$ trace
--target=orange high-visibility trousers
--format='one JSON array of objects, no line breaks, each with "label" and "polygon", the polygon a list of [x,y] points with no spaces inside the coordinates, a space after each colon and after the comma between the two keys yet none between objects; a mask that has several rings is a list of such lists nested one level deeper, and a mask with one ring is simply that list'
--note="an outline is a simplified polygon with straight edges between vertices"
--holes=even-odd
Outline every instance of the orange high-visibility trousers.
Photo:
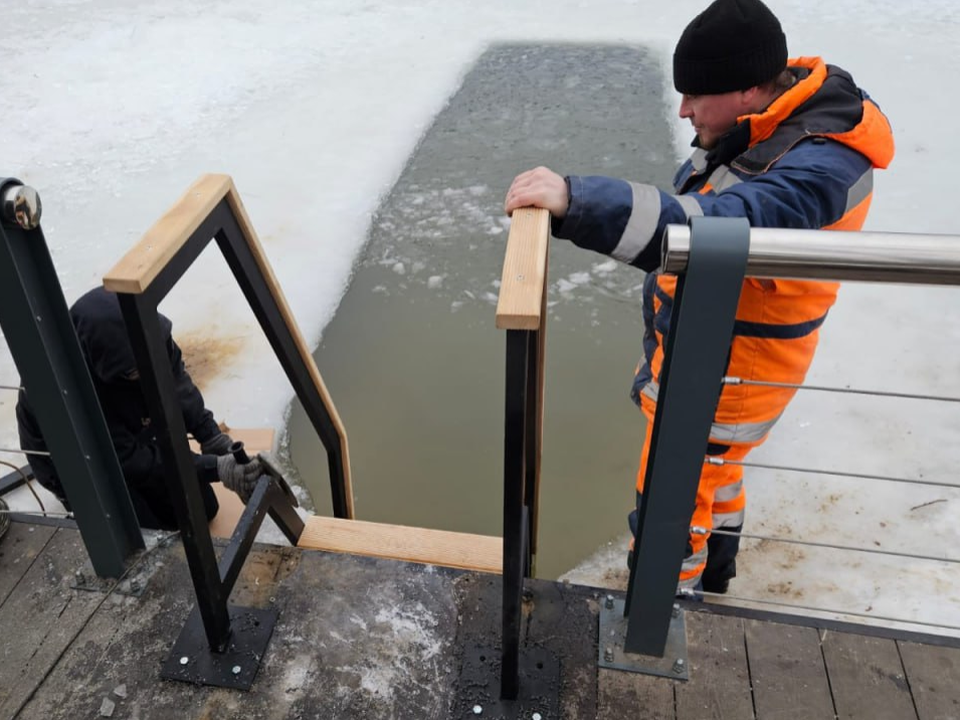
[{"label": "orange high-visibility trousers", "polygon": [[[704,463],[700,476],[695,505],[692,511],[690,526],[704,531],[690,532],[688,551],[681,567],[678,588],[693,589],[701,579],[708,562],[707,544],[710,530],[742,527],[746,500],[742,482],[743,468],[739,465],[727,464],[718,466]],[[637,479],[637,491],[642,494],[651,442],[653,423],[648,421]],[[745,445],[729,445],[723,453],[711,456],[739,462],[745,458],[753,446]]]}]

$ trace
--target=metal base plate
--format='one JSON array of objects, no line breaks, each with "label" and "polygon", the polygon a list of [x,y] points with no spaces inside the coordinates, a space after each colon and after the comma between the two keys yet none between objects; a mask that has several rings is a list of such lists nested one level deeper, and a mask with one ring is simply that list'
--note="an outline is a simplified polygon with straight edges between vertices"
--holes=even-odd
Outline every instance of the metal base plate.
[{"label": "metal base plate", "polygon": [[606,603],[601,605],[599,624],[599,640],[598,667],[671,678],[685,681],[689,680],[689,666],[687,652],[687,643],[684,613],[682,609],[675,613],[671,620],[663,658],[633,653],[626,653],[623,649],[627,630],[628,618],[624,617],[624,599],[615,599],[612,608],[606,607]]},{"label": "metal base plate", "polygon": [[279,613],[275,608],[259,609],[247,608],[230,605],[228,609],[232,631],[228,646],[224,652],[216,653],[210,650],[197,606],[193,609],[161,670],[161,678],[197,684],[244,690],[249,690],[255,678]]},{"label": "metal base plate", "polygon": [[547,650],[532,648],[521,651],[519,658],[519,694],[516,700],[500,699],[500,681],[501,659],[500,651],[491,647],[475,647],[465,651],[458,692],[458,705],[455,717],[478,717],[485,719],[515,720],[521,718],[528,720],[538,714],[544,720],[559,719],[560,666],[559,659]]}]

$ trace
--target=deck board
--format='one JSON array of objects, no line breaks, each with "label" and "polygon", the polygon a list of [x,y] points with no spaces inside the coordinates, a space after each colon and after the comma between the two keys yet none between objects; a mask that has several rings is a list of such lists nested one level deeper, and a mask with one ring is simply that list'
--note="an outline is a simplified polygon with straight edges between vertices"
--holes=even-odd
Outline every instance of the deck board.
[{"label": "deck board", "polygon": [[637,708],[643,708],[643,720],[675,720],[676,716],[675,708],[674,681],[663,678],[635,673],[601,669],[597,674],[598,720],[621,720],[625,718],[638,717]]},{"label": "deck board", "polygon": [[953,720],[960,717],[960,648],[936,647],[901,641],[898,645],[901,657],[920,720]]},{"label": "deck board", "polygon": [[822,646],[838,718],[842,720],[873,720],[877,718],[916,719],[917,715],[895,641],[890,639],[869,637],[825,630],[822,634]]},{"label": "deck board", "polygon": [[[280,616],[253,688],[245,693],[160,680],[158,671],[195,600],[179,538],[141,557],[138,572],[149,570],[141,597],[74,589],[75,571],[88,564],[78,531],[16,523],[0,545],[0,576],[8,592],[0,607],[0,720],[47,720],[53,717],[97,717],[106,699],[117,706],[112,717],[179,718],[400,717],[473,717],[471,708],[497,687],[502,581],[498,575],[345,554],[255,544],[230,599],[236,605],[279,608]],[[825,671],[839,718],[947,720],[960,717],[960,649],[923,644],[919,635],[883,639],[780,622],[747,611],[742,617],[699,605],[686,610],[690,682],[596,668],[600,590],[541,580],[526,581],[522,650],[546,651],[557,658],[561,671],[555,707],[564,720],[635,717],[663,720],[833,717]],[[478,648],[491,648],[490,686],[459,687],[465,654]],[[493,706],[482,716],[498,717]]]},{"label": "deck board", "polygon": [[48,526],[37,526],[18,523],[11,523],[9,530],[0,541],[0,607],[4,604],[7,598],[30,568],[37,557],[53,535],[56,528]]},{"label": "deck board", "polygon": [[71,589],[77,571],[88,558],[74,531],[58,529],[44,548],[41,555],[23,576],[0,608],[0,636],[3,640],[3,660],[0,664],[0,719],[6,720],[17,716],[22,705],[44,681],[46,677],[72,643],[76,634],[86,623],[101,601],[100,594]]},{"label": "deck board", "polygon": [[[70,717],[97,718],[102,705],[106,699],[117,705],[113,717],[194,718],[246,717],[236,709],[246,694],[218,692],[159,680],[159,669],[194,602],[180,546],[147,556],[145,562],[154,565],[155,572],[147,583],[143,596],[138,598],[113,594],[93,616],[50,674],[45,686],[51,691],[37,694],[25,707],[17,720],[45,720],[62,716],[63,692],[69,692],[69,706],[75,714]],[[253,548],[230,598],[234,604],[261,608],[269,606],[271,597],[278,595],[279,583],[291,573],[289,549],[264,550]],[[124,686],[125,697],[121,698],[114,690]]]},{"label": "deck board", "polygon": [[747,720],[754,717],[754,713],[742,619],[705,613],[686,612],[690,677],[689,682],[677,684],[676,690],[677,720],[705,720],[709,718]]},{"label": "deck board", "polygon": [[745,623],[746,639],[757,718],[775,718],[779,720],[813,720],[834,718],[834,711],[829,682],[820,647],[819,633],[815,628],[777,624],[748,619]]}]

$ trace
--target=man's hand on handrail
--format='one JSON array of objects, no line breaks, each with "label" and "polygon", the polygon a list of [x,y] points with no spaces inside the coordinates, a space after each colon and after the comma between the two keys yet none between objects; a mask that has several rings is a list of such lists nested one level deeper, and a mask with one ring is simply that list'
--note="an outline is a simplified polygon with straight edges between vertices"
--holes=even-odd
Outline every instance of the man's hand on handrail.
[{"label": "man's hand on handrail", "polygon": [[507,215],[511,215],[515,209],[532,206],[547,209],[555,219],[564,218],[569,204],[569,192],[564,178],[546,167],[539,167],[517,175],[507,192],[504,208]]}]

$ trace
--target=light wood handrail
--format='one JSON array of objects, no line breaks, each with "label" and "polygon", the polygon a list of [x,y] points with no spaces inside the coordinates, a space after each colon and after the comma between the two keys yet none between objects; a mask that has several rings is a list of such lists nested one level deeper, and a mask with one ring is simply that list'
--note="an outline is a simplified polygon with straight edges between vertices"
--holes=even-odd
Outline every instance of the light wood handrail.
[{"label": "light wood handrail", "polygon": [[548,210],[535,208],[524,208],[513,211],[510,233],[508,237],[496,315],[496,328],[512,330],[538,330],[541,326],[550,225],[550,216]]},{"label": "light wood handrail", "polygon": [[498,537],[454,532],[425,528],[393,525],[354,520],[350,521],[320,516],[312,516],[305,519],[305,528],[298,545],[301,549],[310,549],[370,556],[492,573],[502,573],[502,539]]},{"label": "light wood handrail", "polygon": [[345,491],[349,518],[354,518],[354,507],[347,435],[343,424],[260,243],[231,177],[224,174],[207,174],[200,177],[121,259],[103,278],[104,289],[120,293],[143,294],[222,200],[226,199],[247,244],[268,286],[305,366],[338,434],[342,456]]},{"label": "light wood handrail", "polygon": [[550,231],[550,213],[542,208],[522,208],[513,211],[507,243],[496,316],[496,327],[505,330],[533,331],[537,333],[536,371],[538,382],[534,391],[536,406],[530,419],[535,425],[533,446],[527,445],[527,452],[533,452],[534,477],[530,534],[530,551],[535,555],[537,550],[539,494],[544,402],[544,378],[548,263]]}]

